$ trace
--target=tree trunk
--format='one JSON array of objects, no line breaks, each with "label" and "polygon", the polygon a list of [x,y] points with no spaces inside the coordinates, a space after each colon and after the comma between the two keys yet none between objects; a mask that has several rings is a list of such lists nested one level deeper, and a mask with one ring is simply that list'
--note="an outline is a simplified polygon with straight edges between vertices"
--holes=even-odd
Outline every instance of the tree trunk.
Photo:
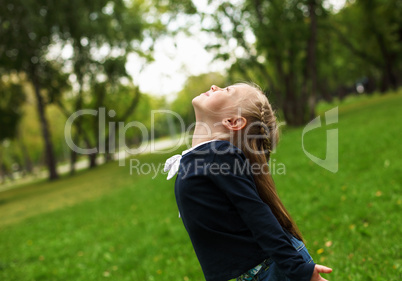
[{"label": "tree trunk", "polygon": [[[71,149],[70,152],[70,175],[76,174],[75,173],[75,165],[77,158],[77,152],[75,150]],[[73,137],[73,140],[75,144],[77,144],[79,140],[79,137],[77,132]]]},{"label": "tree trunk", "polygon": [[1,142],[0,144],[0,184],[4,184],[5,182],[5,171],[3,169],[2,151]]},{"label": "tree trunk", "polygon": [[[94,152],[96,153],[88,154],[87,154],[89,162],[89,168],[93,168],[97,166],[96,160],[98,153],[99,152]],[[91,148],[94,146],[92,146],[90,141],[88,137],[84,135],[84,140],[87,147],[87,148]],[[95,147],[99,147],[98,145]],[[98,144],[98,141],[97,142]]]},{"label": "tree trunk", "polygon": [[285,103],[283,104],[282,109],[284,113],[284,117],[287,125],[292,126],[301,126],[306,123],[305,122],[304,114],[300,114],[303,113],[301,106],[297,99],[291,98],[293,99],[287,99]]},{"label": "tree trunk", "polygon": [[366,0],[361,2],[363,5],[363,11],[367,21],[368,26],[370,31],[374,36],[375,40],[377,41],[382,59],[382,80],[381,91],[386,91],[391,88],[394,90],[396,90],[398,86],[398,82],[397,75],[394,71],[397,54],[390,49],[392,48],[388,48],[387,43],[384,37],[383,31],[379,29],[378,19],[377,18],[374,11],[380,6],[380,3],[372,0]]},{"label": "tree trunk", "polygon": [[282,107],[285,119],[287,125],[292,126],[301,126],[309,120],[306,117],[306,111],[307,99],[303,97],[303,90],[299,91],[297,88],[295,74],[293,65],[295,60],[295,53],[293,49],[289,49],[288,54],[289,72],[285,73],[283,69],[280,61],[276,62],[277,70],[283,83],[285,98]]},{"label": "tree trunk", "polygon": [[49,128],[48,122],[45,113],[45,106],[42,95],[40,91],[40,86],[36,76],[35,72],[33,71],[31,79],[34,87],[34,92],[36,97],[37,103],[37,108],[39,116],[44,144],[46,164],[48,168],[49,174],[49,180],[53,180],[58,178],[58,175],[56,167],[56,160],[54,154],[53,145],[51,139],[51,134]]},{"label": "tree trunk", "polygon": [[302,108],[303,114],[306,121],[314,119],[315,113],[316,99],[317,83],[316,56],[316,47],[317,25],[317,21],[315,9],[316,9],[316,0],[310,0],[308,3],[308,8],[310,20],[309,31],[309,35],[306,48],[306,64],[303,73],[303,81],[301,99],[300,101],[304,108]]},{"label": "tree trunk", "polygon": [[26,169],[27,173],[32,174],[33,170],[33,165],[27,149],[20,132],[18,132],[18,137],[17,135],[19,146],[20,146],[24,161],[25,167],[25,171]]},{"label": "tree trunk", "polygon": [[107,151],[106,151],[104,155],[104,157],[105,163],[106,163],[110,162],[114,160],[114,154]]},{"label": "tree trunk", "polygon": [[105,163],[110,162],[114,160],[115,146],[115,138],[114,134],[110,133],[110,131],[105,135],[108,135],[108,137],[105,137],[105,148],[104,159]]},{"label": "tree trunk", "polygon": [[383,35],[378,32],[376,32],[376,38],[379,45],[384,64],[383,71],[383,80],[382,91],[386,91],[390,89],[396,90],[398,86],[397,80],[397,76],[395,75],[393,70],[395,61],[393,58],[392,54],[388,51]]},{"label": "tree trunk", "polygon": [[96,163],[97,153],[92,153],[94,154],[90,154],[88,155],[89,159],[89,168],[94,168],[98,165]]},{"label": "tree trunk", "polygon": [[316,54],[317,22],[316,11],[315,13],[316,7],[316,0],[311,0],[308,6],[311,21],[310,24],[310,36],[308,42],[307,60],[309,77],[311,81],[311,86],[310,93],[307,104],[308,108],[308,120],[312,120],[315,116],[315,112],[317,89],[317,75]]},{"label": "tree trunk", "polygon": [[71,150],[70,153],[70,175],[74,175],[75,173],[75,165],[77,158],[77,153],[73,150]]}]

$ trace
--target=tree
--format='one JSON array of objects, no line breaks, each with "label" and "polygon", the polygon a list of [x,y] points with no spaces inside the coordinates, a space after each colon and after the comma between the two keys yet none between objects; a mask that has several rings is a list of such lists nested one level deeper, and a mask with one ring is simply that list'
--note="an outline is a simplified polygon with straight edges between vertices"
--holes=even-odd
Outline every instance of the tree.
[{"label": "tree", "polygon": [[[315,115],[315,105],[317,86],[317,41],[320,18],[327,15],[320,0],[289,1],[291,0],[252,1],[245,0],[241,5],[227,1],[223,1],[216,10],[208,16],[213,19],[214,25],[205,28],[218,36],[219,42],[211,47],[218,50],[218,57],[235,61],[230,70],[232,74],[238,72],[243,76],[270,88],[283,112],[287,125],[303,125]],[[227,42],[232,42],[235,46],[234,51],[227,53],[228,47]],[[254,37],[254,41],[247,38]]]},{"label": "tree", "polygon": [[[133,1],[128,5],[123,1],[117,1],[111,2],[102,0],[88,2],[76,1],[63,1],[59,3],[61,10],[69,10],[60,21],[58,36],[65,39],[66,44],[70,45],[73,51],[70,60],[72,68],[69,72],[78,88],[69,99],[70,109],[61,100],[57,103],[68,118],[73,113],[91,105],[99,107],[105,104],[106,90],[108,85],[119,84],[119,79],[124,77],[129,78],[125,69],[126,57],[133,50],[132,43],[142,40],[145,24],[142,17],[144,1]],[[88,147],[99,147],[98,126],[91,121],[90,131],[84,130],[82,122],[87,119],[80,118],[75,121],[74,141],[78,142],[81,137]],[[77,155],[75,151],[71,151],[71,171],[73,174]],[[97,153],[90,153],[89,157],[90,167],[95,167]],[[129,107],[132,111],[139,97],[134,96]],[[102,47],[108,51],[107,55],[101,55],[99,51]],[[105,75],[108,81],[102,81]],[[117,57],[115,53],[121,54]]]},{"label": "tree", "polygon": [[354,3],[348,5],[337,14],[333,15],[330,24],[327,28],[328,32],[332,32],[341,43],[343,47],[347,49],[350,54],[344,54],[344,57],[348,56],[352,60],[363,67],[360,68],[361,76],[372,76],[379,81],[381,91],[385,91],[389,89],[395,89],[402,84],[399,74],[402,70],[402,39],[401,2],[397,0],[359,0]]},{"label": "tree", "polygon": [[[0,122],[1,126],[0,133],[0,175],[3,181],[7,172],[7,167],[4,161],[3,151],[2,144],[4,140],[8,140],[13,139],[17,136],[17,126],[22,116],[22,106],[25,101],[25,96],[21,86],[9,81],[5,82],[0,78]],[[11,80],[10,77],[7,77],[8,80]]]},{"label": "tree", "polygon": [[[74,90],[78,84],[78,90],[71,92],[70,99],[73,99],[71,111],[82,109],[86,99],[97,100],[94,104],[101,105],[104,101],[90,90],[90,87],[104,83],[105,76],[109,85],[121,83],[120,78],[124,77],[126,59],[129,53],[134,52],[149,60],[155,39],[165,31],[164,25],[179,12],[190,13],[194,11],[191,1],[178,1],[140,0],[126,1],[122,0],[112,1],[104,0],[82,1],[75,0],[71,1],[64,0],[44,3],[40,1],[28,0],[24,1],[18,0],[14,1],[6,0],[1,3],[2,8],[0,12],[0,35],[2,39],[0,46],[0,76],[11,72],[21,75],[25,75],[32,85],[35,93],[40,121],[50,180],[58,177],[49,127],[49,122],[46,118],[46,105],[55,102],[63,104],[62,96],[70,81]],[[54,57],[57,49],[62,50],[69,47],[73,49],[72,56],[67,61],[61,55]],[[81,133],[87,142],[90,138],[85,136],[85,132],[81,131],[77,122],[77,139]],[[134,96],[131,104],[128,108],[133,109],[138,97]],[[91,157],[91,162],[94,166],[94,159],[96,155]],[[161,17],[162,12],[170,17]],[[107,54],[102,54],[106,50]]]},{"label": "tree", "polygon": [[[120,0],[112,2],[100,0],[83,5],[77,0],[77,5],[81,5],[81,9],[72,9],[60,27],[60,37],[69,37],[73,52],[69,60],[73,66],[70,74],[78,88],[69,98],[69,107],[65,105],[63,101],[58,102],[60,107],[67,117],[73,113],[84,108],[91,108],[96,110],[103,106],[107,112],[111,108],[117,113],[111,120],[118,122],[124,122],[134,111],[138,103],[140,96],[139,88],[134,86],[133,80],[126,71],[127,55],[135,53],[146,62],[152,60],[153,43],[161,36],[167,33],[167,24],[178,12],[191,13],[195,12],[191,1],[134,1],[128,2]],[[75,142],[82,138],[88,147],[99,147],[99,129],[94,118],[79,118],[74,123],[76,129],[74,133]],[[90,153],[89,157],[90,167],[95,167],[98,153]],[[71,166],[73,171],[77,152],[71,151]],[[109,132],[107,126],[104,135],[106,147],[109,147]],[[107,161],[113,155],[105,151]],[[106,54],[99,54],[100,49],[106,50]],[[116,103],[120,104],[118,108],[112,108]],[[82,19],[78,24],[76,18]],[[161,20],[163,13],[165,20]],[[124,99],[124,103],[118,102]],[[66,7],[70,5],[65,3]]]},{"label": "tree", "polygon": [[19,75],[24,74],[30,82],[34,90],[36,101],[36,105],[41,125],[41,131],[44,141],[44,147],[46,162],[49,173],[49,179],[56,179],[58,175],[56,168],[56,160],[54,154],[49,127],[49,123],[46,117],[46,105],[54,101],[61,92],[57,87],[62,81],[59,66],[47,60],[46,56],[49,50],[49,46],[53,39],[53,35],[57,25],[57,19],[54,14],[59,14],[63,11],[49,11],[48,7],[37,1],[30,0],[26,1],[10,1],[6,0],[0,13],[0,18],[2,19],[0,33],[2,40],[0,44],[0,75],[12,73]]},{"label": "tree", "polygon": [[0,142],[6,139],[12,139],[16,137],[17,133],[17,125],[19,121],[22,116],[22,106],[25,101],[25,96],[21,85],[10,82],[6,83],[0,78],[0,122],[1,126],[0,135]]}]

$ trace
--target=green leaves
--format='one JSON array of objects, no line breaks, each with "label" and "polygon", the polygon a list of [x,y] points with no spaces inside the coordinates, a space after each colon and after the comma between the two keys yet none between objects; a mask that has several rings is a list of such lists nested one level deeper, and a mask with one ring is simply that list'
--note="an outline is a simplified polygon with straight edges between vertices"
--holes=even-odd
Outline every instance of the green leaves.
[{"label": "green leaves", "polygon": [[10,138],[14,138],[17,132],[17,125],[22,115],[22,106],[25,101],[25,96],[21,85],[10,82],[4,82],[0,79],[0,122],[1,126],[0,133],[0,142],[5,139]]}]

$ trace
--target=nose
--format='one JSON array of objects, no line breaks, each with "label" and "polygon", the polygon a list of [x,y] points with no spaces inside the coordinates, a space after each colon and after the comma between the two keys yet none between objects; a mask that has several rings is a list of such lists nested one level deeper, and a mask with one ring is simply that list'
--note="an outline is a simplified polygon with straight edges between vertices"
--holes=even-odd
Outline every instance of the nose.
[{"label": "nose", "polygon": [[211,87],[211,91],[215,91],[219,89],[219,87],[215,85],[212,85]]}]

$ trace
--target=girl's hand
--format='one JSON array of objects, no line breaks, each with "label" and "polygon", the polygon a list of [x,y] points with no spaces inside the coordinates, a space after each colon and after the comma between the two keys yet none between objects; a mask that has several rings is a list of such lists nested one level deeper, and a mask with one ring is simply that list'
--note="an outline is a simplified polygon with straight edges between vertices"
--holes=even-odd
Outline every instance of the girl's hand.
[{"label": "girl's hand", "polygon": [[310,281],[327,281],[327,280],[321,277],[320,274],[321,273],[331,273],[332,271],[332,269],[325,266],[320,265],[316,264]]}]

